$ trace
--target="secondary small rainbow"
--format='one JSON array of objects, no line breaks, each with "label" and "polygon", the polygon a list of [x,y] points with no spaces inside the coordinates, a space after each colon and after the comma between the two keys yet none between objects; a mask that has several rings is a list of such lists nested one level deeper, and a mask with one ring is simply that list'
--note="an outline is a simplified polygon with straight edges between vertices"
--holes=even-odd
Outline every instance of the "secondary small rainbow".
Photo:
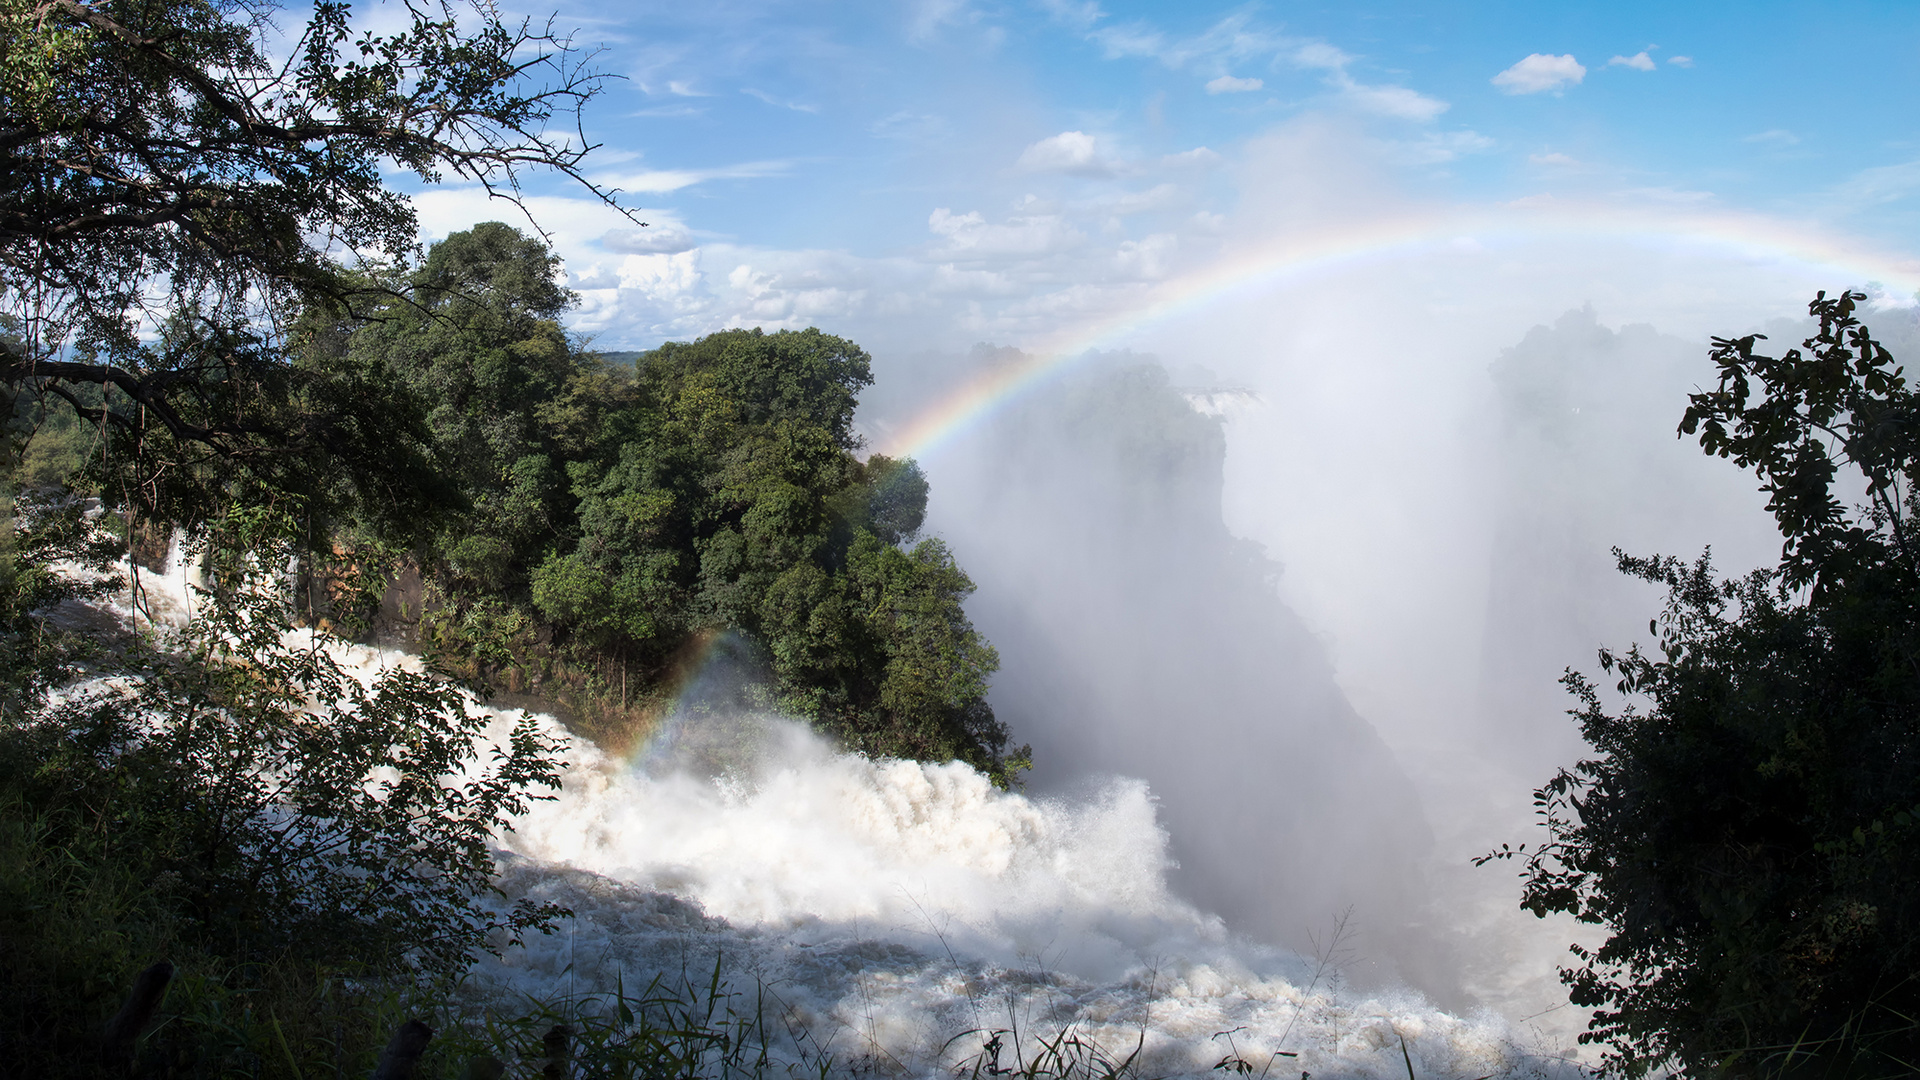
[{"label": "secondary small rainbow", "polygon": [[1920,260],[1887,255],[1826,233],[1754,215],[1626,213],[1612,207],[1570,206],[1409,215],[1376,219],[1356,226],[1292,236],[1229,256],[1208,267],[1152,289],[1132,308],[1071,326],[1026,346],[1026,362],[980,374],[883,437],[880,451],[895,457],[924,457],[1092,351],[1120,347],[1146,328],[1242,293],[1272,288],[1293,281],[1462,246],[1492,247],[1562,237],[1604,240],[1659,248],[1707,250],[1751,262],[1787,264],[1830,280],[1830,289],[1878,281],[1897,293],[1920,290]]},{"label": "secondary small rainbow", "polygon": [[672,697],[658,713],[652,727],[632,743],[621,756],[629,768],[645,765],[651,758],[670,752],[689,718],[691,700],[707,686],[716,663],[722,660],[731,644],[739,640],[736,633],[714,629],[697,630],[683,647],[672,676]]}]

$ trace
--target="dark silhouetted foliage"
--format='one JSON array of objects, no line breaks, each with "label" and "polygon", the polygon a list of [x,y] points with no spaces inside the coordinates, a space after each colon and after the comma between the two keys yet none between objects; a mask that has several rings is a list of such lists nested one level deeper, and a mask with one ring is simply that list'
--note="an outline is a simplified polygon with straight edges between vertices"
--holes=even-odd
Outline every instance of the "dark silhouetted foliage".
[{"label": "dark silhouetted foliage", "polygon": [[[1755,352],[1760,336],[1714,340],[1718,386],[1693,395],[1680,430],[1760,475],[1784,543],[1780,566],[1730,580],[1716,576],[1709,561],[1619,556],[1620,570],[1669,588],[1654,647],[1599,656],[1629,705],[1611,713],[1588,678],[1569,671],[1564,681],[1580,702],[1575,714],[1596,756],[1560,773],[1536,794],[1548,842],[1486,857],[1523,859],[1527,910],[1570,913],[1610,935],[1562,974],[1575,1004],[1595,1008],[1586,1040],[1607,1046],[1610,1068],[1634,1076],[1665,1066],[1698,1076],[1908,1076],[1920,1054],[1920,576],[1909,545],[1920,469],[1920,398],[1856,316],[1857,293],[1812,302],[1818,333],[1777,358]],[[1858,483],[1868,505],[1852,510],[1842,502],[1846,482]]]}]

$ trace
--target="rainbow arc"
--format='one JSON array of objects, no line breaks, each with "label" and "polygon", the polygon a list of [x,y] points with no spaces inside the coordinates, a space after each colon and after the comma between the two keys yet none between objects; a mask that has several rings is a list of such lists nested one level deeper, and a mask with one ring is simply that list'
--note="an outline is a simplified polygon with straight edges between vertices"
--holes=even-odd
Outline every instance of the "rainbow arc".
[{"label": "rainbow arc", "polygon": [[1383,217],[1353,226],[1287,235],[1225,256],[1209,265],[1162,284],[1126,310],[1083,321],[1023,346],[1028,359],[979,374],[877,441],[876,450],[894,457],[926,457],[1011,402],[1096,351],[1125,347],[1150,328],[1218,304],[1365,267],[1437,254],[1507,249],[1559,239],[1609,242],[1666,254],[1714,255],[1742,263],[1791,267],[1834,288],[1878,283],[1897,295],[1920,291],[1920,260],[1888,254],[1846,237],[1757,215],[1722,213],[1652,213],[1602,205],[1551,204],[1543,207],[1509,206],[1489,210]]}]

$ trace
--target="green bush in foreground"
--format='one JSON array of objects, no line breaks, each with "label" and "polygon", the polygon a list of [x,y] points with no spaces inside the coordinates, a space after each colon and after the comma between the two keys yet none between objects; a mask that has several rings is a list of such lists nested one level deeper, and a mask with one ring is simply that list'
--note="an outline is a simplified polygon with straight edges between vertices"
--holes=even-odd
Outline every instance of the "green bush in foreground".
[{"label": "green bush in foreground", "polygon": [[[1681,431],[1759,475],[1784,541],[1781,565],[1727,581],[1708,562],[1619,556],[1622,571],[1669,588],[1655,648],[1599,657],[1630,704],[1610,713],[1589,680],[1570,671],[1564,681],[1580,702],[1575,714],[1597,755],[1557,775],[1535,795],[1549,840],[1533,851],[1504,849],[1487,858],[1523,858],[1524,907],[1540,915],[1561,911],[1606,929],[1610,937],[1561,974],[1575,1004],[1595,1008],[1584,1041],[1605,1045],[1609,1069],[1632,1076],[1670,1068],[1689,1076],[1881,1077],[1920,1072],[1920,533],[1920,396],[1855,316],[1856,293],[1812,303],[1818,334],[1776,359],[1754,352],[1759,336],[1714,341],[1721,379],[1714,390],[1693,394]],[[1842,468],[1856,473],[1869,505],[1849,511],[1834,492]]]},{"label": "green bush in foreground", "polygon": [[[333,660],[324,635],[290,631],[284,606],[245,587],[206,597],[205,612],[185,629],[148,642],[130,634],[82,635],[59,631],[63,602],[101,590],[113,547],[71,506],[30,512],[0,575],[0,654],[8,681],[0,723],[0,1018],[0,1060],[31,1075],[54,1075],[98,1041],[99,1025],[138,970],[160,956],[176,960],[187,1002],[227,1003],[250,1023],[306,1024],[312,1003],[263,1017],[251,1002],[431,987],[565,913],[551,906],[497,904],[490,840],[558,778],[560,745],[527,719],[506,733],[487,733],[453,684],[432,675],[391,670],[363,683]],[[82,568],[54,573],[55,559]]]}]

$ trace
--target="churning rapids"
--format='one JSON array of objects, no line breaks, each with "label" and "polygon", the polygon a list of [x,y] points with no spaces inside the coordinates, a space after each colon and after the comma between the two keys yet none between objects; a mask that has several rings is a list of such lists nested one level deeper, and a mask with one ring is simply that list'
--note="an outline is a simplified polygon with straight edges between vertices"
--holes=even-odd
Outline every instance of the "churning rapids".
[{"label": "churning rapids", "polygon": [[[474,992],[506,1005],[665,982],[705,984],[712,971],[749,1002],[762,993],[793,1031],[844,1066],[886,1075],[943,1076],[965,1068],[995,1031],[1003,1031],[1001,1065],[1063,1031],[1119,1061],[1134,1052],[1139,1076],[1202,1076],[1232,1057],[1269,1076],[1463,1078],[1578,1075],[1572,1062],[1525,1041],[1499,1016],[1449,1016],[1410,992],[1361,994],[1346,990],[1335,965],[1242,940],[1168,889],[1166,843],[1152,794],[1141,781],[1115,780],[1074,800],[1037,799],[997,790],[967,765],[874,760],[838,752],[792,720],[690,710],[668,719],[664,737],[630,763],[572,735],[563,789],[500,839],[505,895],[557,901],[576,913],[559,930],[475,967]],[[140,575],[144,613],[164,621],[183,619],[194,601],[179,561],[171,575]],[[418,663],[404,652],[340,645],[342,665],[369,678],[384,667]],[[503,739],[517,714],[472,703]]]}]

